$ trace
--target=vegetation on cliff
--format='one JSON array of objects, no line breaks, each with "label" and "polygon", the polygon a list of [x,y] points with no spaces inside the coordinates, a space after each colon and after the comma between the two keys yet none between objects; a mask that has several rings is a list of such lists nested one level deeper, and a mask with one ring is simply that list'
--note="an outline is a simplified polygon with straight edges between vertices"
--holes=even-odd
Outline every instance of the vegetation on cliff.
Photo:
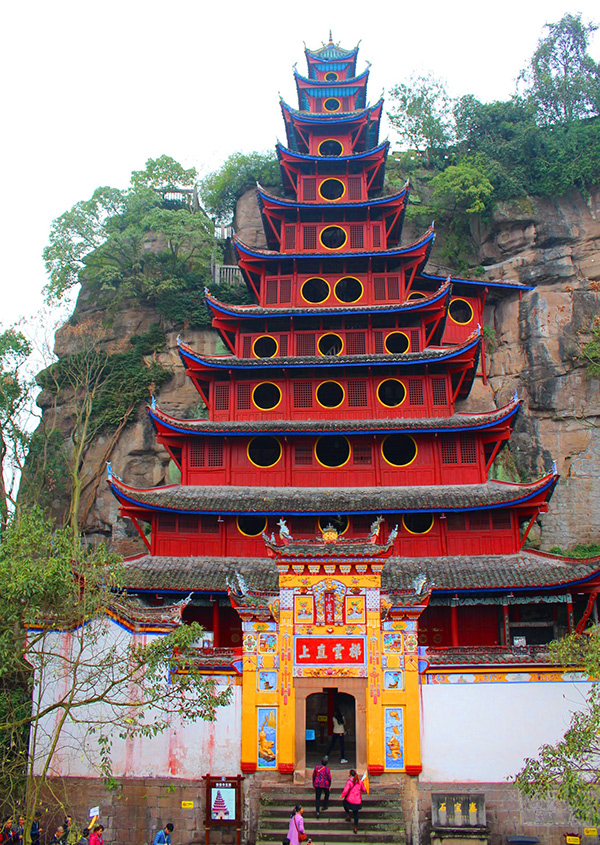
[{"label": "vegetation on cliff", "polygon": [[237,152],[228,157],[220,167],[202,180],[200,190],[204,206],[209,213],[222,223],[230,223],[234,216],[237,202],[244,192],[255,187],[257,182],[266,187],[277,187],[281,183],[278,159],[274,151],[254,152],[248,154]]}]

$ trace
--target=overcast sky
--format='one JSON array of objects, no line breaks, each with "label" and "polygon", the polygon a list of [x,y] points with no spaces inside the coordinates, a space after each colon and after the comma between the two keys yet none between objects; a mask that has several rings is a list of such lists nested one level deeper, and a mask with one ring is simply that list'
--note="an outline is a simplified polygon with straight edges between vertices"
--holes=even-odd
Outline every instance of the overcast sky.
[{"label": "overcast sky", "polygon": [[[216,167],[232,152],[270,149],[284,133],[278,102],[279,92],[292,106],[297,106],[292,74],[294,62],[304,74],[304,41],[311,50],[320,47],[332,28],[334,41],[349,49],[360,40],[358,71],[371,61],[370,102],[413,72],[430,71],[446,80],[451,95],[472,94],[484,101],[508,98],[514,90],[515,79],[535,49],[545,23],[558,21],[565,12],[581,12],[585,20],[600,19],[597,0],[577,0],[572,8],[565,0],[506,0],[501,4],[439,0],[417,3],[383,2],[308,2],[173,0],[102,0],[34,0],[5,7],[0,57],[3,84],[2,177],[2,299],[0,326],[4,327],[41,307],[41,290],[46,280],[41,256],[53,219],[101,185],[126,187],[131,170],[144,168],[145,160],[167,154],[205,174]],[[600,60],[600,40],[596,34],[590,53]]]}]

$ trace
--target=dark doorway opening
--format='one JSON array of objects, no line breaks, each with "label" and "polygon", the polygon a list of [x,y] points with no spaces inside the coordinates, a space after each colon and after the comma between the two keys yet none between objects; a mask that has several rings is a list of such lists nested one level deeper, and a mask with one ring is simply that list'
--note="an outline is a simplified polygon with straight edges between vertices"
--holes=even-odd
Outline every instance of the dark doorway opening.
[{"label": "dark doorway opening", "polygon": [[348,761],[341,764],[341,740],[337,739],[329,755],[329,765],[332,770],[344,770],[356,766],[356,712],[354,696],[339,691],[335,688],[324,688],[321,692],[314,693],[306,697],[306,768],[311,769],[319,763],[330,747],[333,733],[333,715],[338,708],[344,717],[346,732],[344,736],[344,759]]}]

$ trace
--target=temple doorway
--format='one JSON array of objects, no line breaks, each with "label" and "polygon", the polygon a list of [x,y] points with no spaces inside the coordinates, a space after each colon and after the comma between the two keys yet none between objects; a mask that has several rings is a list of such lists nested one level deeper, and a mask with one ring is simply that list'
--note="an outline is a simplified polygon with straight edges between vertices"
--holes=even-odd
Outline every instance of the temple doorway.
[{"label": "temple doorway", "polygon": [[[354,696],[332,687],[324,687],[322,691],[309,694],[306,698],[306,726],[305,753],[306,767],[311,770],[329,752],[329,765],[332,770],[356,767],[356,702]],[[334,714],[337,710],[343,716],[345,727],[345,734],[342,739],[339,735],[333,739]]]}]

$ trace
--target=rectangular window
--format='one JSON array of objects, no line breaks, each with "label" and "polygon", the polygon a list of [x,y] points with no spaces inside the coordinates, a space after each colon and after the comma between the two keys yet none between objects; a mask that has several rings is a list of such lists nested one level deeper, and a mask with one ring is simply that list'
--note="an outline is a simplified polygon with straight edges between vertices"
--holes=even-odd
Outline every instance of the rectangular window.
[{"label": "rectangular window", "polygon": [[288,355],[288,335],[286,334],[280,336],[279,341],[279,351],[278,353],[279,357],[284,357]]},{"label": "rectangular window", "polygon": [[294,225],[285,225],[285,231],[284,250],[291,250],[295,249],[296,243],[296,230]]},{"label": "rectangular window", "polygon": [[237,396],[237,406],[238,410],[251,410],[251,386],[248,384],[239,384],[236,386]]},{"label": "rectangular window", "polygon": [[223,440],[213,440],[212,438],[208,441],[207,458],[207,467],[223,467]]},{"label": "rectangular window", "polygon": [[370,443],[355,443],[352,450],[353,456],[353,465],[372,465],[372,448]]},{"label": "rectangular window", "polygon": [[198,533],[199,521],[198,516],[194,515],[179,515],[178,533],[185,533],[194,534]]},{"label": "rectangular window", "polygon": [[317,247],[317,226],[305,226],[303,229],[303,249],[310,251],[316,251]]},{"label": "rectangular window", "polygon": [[381,228],[379,224],[373,225],[372,232],[372,242],[373,248],[381,248]]},{"label": "rectangular window", "polygon": [[433,377],[431,381],[432,387],[433,406],[445,406],[448,404],[447,395],[447,383],[445,377]]},{"label": "rectangular window", "polygon": [[304,189],[303,197],[304,201],[315,201],[317,198],[317,183],[315,177],[305,177],[303,180],[303,191]]},{"label": "rectangular window", "polygon": [[161,532],[176,532],[176,517],[174,514],[164,513],[160,513],[158,519],[158,530]]},{"label": "rectangular window", "polygon": [[364,249],[364,229],[363,225],[350,225],[350,249]]},{"label": "rectangular window", "polygon": [[348,181],[348,196],[349,200],[358,201],[362,199],[362,177],[358,176],[349,176]]},{"label": "rectangular window", "polygon": [[200,529],[203,534],[219,534],[219,528],[218,519],[217,515],[202,515],[201,517],[200,524],[201,528]]},{"label": "rectangular window", "polygon": [[452,437],[441,439],[441,448],[442,464],[458,464],[458,452],[456,439]]},{"label": "rectangular window", "polygon": [[408,378],[409,396],[409,405],[424,405],[423,383],[422,379]]},{"label": "rectangular window", "polygon": [[477,454],[476,439],[473,434],[461,434],[460,439],[461,462],[464,464],[477,464]]},{"label": "rectangular window", "polygon": [[267,279],[265,289],[265,298],[266,304],[277,304],[278,282],[276,279]]},{"label": "rectangular window", "polygon": [[314,334],[298,334],[296,339],[297,349],[297,356],[314,356],[316,353],[316,340]]},{"label": "rectangular window", "polygon": [[279,285],[279,302],[283,303],[287,303],[291,302],[291,279],[281,279]]},{"label": "rectangular window", "polygon": [[420,352],[420,331],[417,329],[410,329],[410,341],[411,345],[410,350],[412,352]]},{"label": "rectangular window", "polygon": [[214,396],[215,410],[229,410],[229,382],[224,383],[216,383],[214,387]]},{"label": "rectangular window", "polygon": [[313,452],[312,443],[308,442],[300,442],[295,444],[294,453],[294,462],[296,466],[310,466],[313,462]]},{"label": "rectangular window", "polygon": [[358,380],[356,381],[349,381],[347,385],[347,398],[349,407],[367,407],[367,382],[362,380]]},{"label": "rectangular window", "polygon": [[245,336],[243,339],[243,345],[242,358],[250,358],[252,349],[252,338],[249,336]]},{"label": "rectangular window", "polygon": [[512,527],[511,513],[507,510],[492,510],[492,526],[493,530],[506,530]]},{"label": "rectangular window", "polygon": [[385,277],[374,277],[373,281],[374,297],[374,301],[386,301],[386,281]]},{"label": "rectangular window", "polygon": [[460,513],[450,514],[447,517],[447,527],[449,531],[466,531],[466,518],[464,514]]},{"label": "rectangular window", "polygon": [[205,467],[205,443],[203,439],[198,441],[195,441],[190,444],[190,467],[194,468]]},{"label": "rectangular window", "polygon": [[384,354],[383,331],[374,331],[374,336],[375,354]]},{"label": "rectangular window", "polygon": [[294,402],[294,408],[312,408],[313,404],[313,386],[311,381],[304,381],[302,382],[294,382],[293,388]]},{"label": "rectangular window", "polygon": [[393,276],[388,278],[388,298],[391,300],[399,300],[400,296],[399,291],[399,276]]},{"label": "rectangular window", "polygon": [[469,526],[472,531],[484,531],[489,529],[490,523],[489,512],[471,512],[469,515]]},{"label": "rectangular window", "polygon": [[365,354],[366,350],[366,333],[353,332],[348,334],[346,337],[346,348],[347,354],[356,355]]}]

